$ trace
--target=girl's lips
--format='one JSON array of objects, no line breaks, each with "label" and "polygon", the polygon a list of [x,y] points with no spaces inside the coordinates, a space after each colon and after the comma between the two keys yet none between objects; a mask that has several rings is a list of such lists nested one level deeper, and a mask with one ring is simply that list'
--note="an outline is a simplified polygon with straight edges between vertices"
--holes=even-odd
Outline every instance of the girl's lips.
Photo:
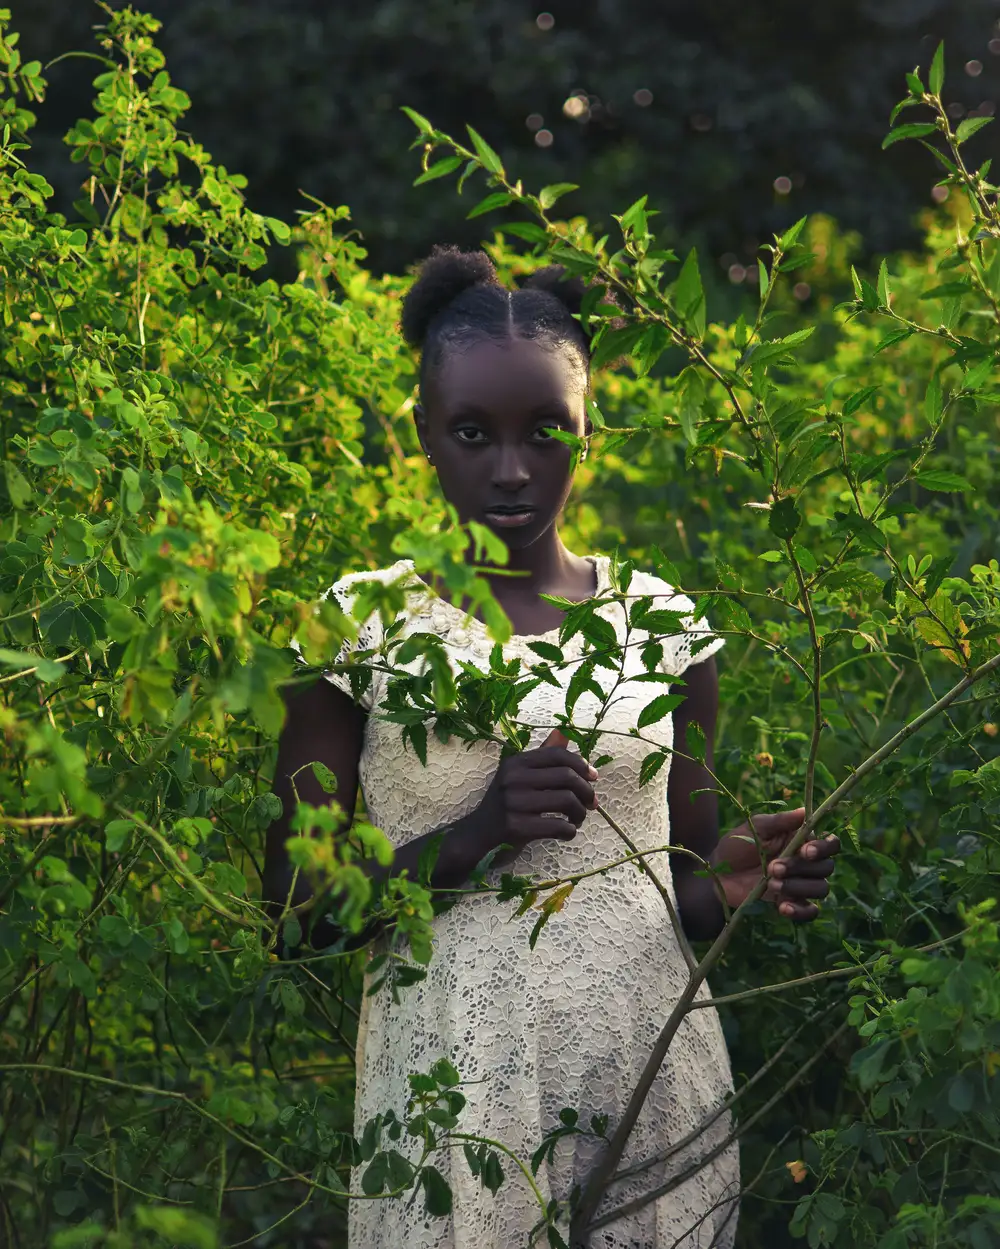
[{"label": "girl's lips", "polygon": [[534,508],[527,508],[517,511],[498,511],[486,510],[485,515],[492,525],[502,527],[519,527],[530,523],[536,514]]}]

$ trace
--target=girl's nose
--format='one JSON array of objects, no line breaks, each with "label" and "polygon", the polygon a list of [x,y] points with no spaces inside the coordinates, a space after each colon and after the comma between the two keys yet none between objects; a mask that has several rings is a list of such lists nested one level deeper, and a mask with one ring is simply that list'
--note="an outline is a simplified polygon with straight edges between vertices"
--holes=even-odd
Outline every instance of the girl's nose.
[{"label": "girl's nose", "polygon": [[498,448],[494,463],[492,478],[494,486],[505,491],[513,491],[522,488],[530,479],[530,473],[518,447],[512,445],[502,446]]}]

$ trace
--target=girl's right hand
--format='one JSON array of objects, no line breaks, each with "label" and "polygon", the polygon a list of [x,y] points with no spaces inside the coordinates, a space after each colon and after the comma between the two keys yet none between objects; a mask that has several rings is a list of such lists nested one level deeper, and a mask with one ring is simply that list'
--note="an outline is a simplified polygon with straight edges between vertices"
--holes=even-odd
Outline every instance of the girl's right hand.
[{"label": "girl's right hand", "polygon": [[540,747],[503,758],[477,814],[485,821],[484,830],[492,847],[507,843],[518,853],[535,840],[551,838],[572,840],[589,811],[596,809],[598,801],[593,786],[598,774],[579,754],[570,752],[568,739],[556,728]]}]

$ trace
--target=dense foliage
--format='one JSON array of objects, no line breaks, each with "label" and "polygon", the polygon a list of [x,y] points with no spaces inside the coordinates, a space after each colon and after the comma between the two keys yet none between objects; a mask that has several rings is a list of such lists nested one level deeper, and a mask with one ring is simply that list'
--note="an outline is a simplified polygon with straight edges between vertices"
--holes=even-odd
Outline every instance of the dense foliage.
[{"label": "dense foliage", "polygon": [[[582,185],[568,206],[598,224],[645,192],[663,213],[656,223],[669,237],[705,241],[712,255],[753,268],[758,244],[806,212],[829,212],[877,251],[916,243],[913,209],[928,204],[933,175],[919,151],[901,147],[882,157],[878,146],[903,73],[946,40],[950,69],[946,102],[957,116],[1000,104],[997,7],[993,0],[842,0],[827,5],[778,0],[753,5],[727,0],[695,5],[678,0],[545,0],[383,0],[356,10],[312,0],[157,0],[149,8],[165,23],[161,38],[175,80],[194,100],[190,126],[221,162],[248,175],[251,206],[290,220],[301,189],[332,203],[349,202],[376,271],[399,272],[439,241],[475,244],[480,236],[459,217],[442,215],[440,199],[412,190],[399,167],[409,136],[398,106],[411,105],[452,131],[473,124],[530,186],[569,180]],[[72,203],[77,186],[62,149],[62,133],[86,107],[92,66],[72,58],[52,67],[50,100],[36,136],[35,167],[52,181],[61,202]],[[88,42],[95,11],[86,0],[33,0],[14,7],[26,55],[46,60]],[[725,265],[705,274],[726,287]]]},{"label": "dense foliage", "polygon": [[[416,373],[395,332],[400,280],[371,278],[342,210],[313,205],[295,228],[247,209],[244,184],[177,129],[189,102],[165,74],[152,20],[124,10],[108,21],[94,114],[67,135],[86,184],[78,221],[55,215],[27,143],[45,83],[2,17],[0,524],[0,731],[0,1228],[12,1246],[342,1245],[349,1164],[363,1160],[366,1194],[411,1190],[434,1211],[448,1206],[434,1151],[461,1139],[461,1055],[414,1076],[414,1101],[352,1135],[353,1032],[364,952],[290,957],[258,898],[262,834],[277,812],[268,782],[296,634],[309,661],[321,665],[352,624],[314,599],[339,573],[408,555],[452,592],[480,596],[499,637],[505,626],[463,555],[471,537],[440,505],[408,422]],[[489,181],[489,207],[518,206],[522,220],[491,245],[502,268],[521,272],[552,257],[620,292],[631,313],[618,330],[591,306],[597,359],[633,358],[598,383],[594,453],[580,467],[566,534],[576,549],[619,549],[622,593],[632,560],[689,589],[729,641],[723,664],[718,782],[727,823],[805,796],[810,825],[847,837],[835,898],[812,928],[794,930],[756,903],[709,953],[734,1057],[745,1180],[743,1244],[991,1246],[1000,1234],[1000,957],[996,914],[1000,597],[996,352],[1000,334],[1000,226],[995,189],[961,159],[974,124],[954,131],[942,105],[942,60],[912,79],[894,137],[926,140],[952,189],[949,214],[929,223],[925,251],[891,259],[867,277],[847,272],[844,241],[824,218],[794,225],[761,257],[759,310],[731,324],[712,321],[697,263],[655,249],[643,200],[621,215],[612,241],[551,215],[563,187],[528,195],[476,132],[460,146],[414,115],[431,172]],[[293,852],[355,932],[375,907],[411,937],[392,987],[403,995],[426,959],[430,898],[418,882],[403,881],[374,901],[357,858],[387,850],[376,829],[338,830],[334,810],[301,808]],[[377,657],[399,671],[397,709],[417,756],[428,726],[517,735],[518,670],[450,675],[431,640]],[[567,886],[508,878],[501,907],[573,905]],[[481,1142],[463,1142],[488,1202],[512,1162]],[[269,246],[291,249],[299,277],[283,285],[258,277]],[[566,617],[598,655],[611,653],[592,605]],[[789,286],[805,276],[818,294],[815,324],[805,325]],[[567,1107],[566,1132],[590,1118]],[[849,303],[828,294],[854,279]],[[425,1148],[408,1154],[406,1124]]]}]

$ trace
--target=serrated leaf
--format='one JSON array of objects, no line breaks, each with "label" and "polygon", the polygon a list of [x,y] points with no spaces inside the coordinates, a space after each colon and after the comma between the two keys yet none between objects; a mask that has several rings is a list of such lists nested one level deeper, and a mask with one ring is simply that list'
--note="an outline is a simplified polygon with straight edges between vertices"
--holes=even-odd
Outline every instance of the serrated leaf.
[{"label": "serrated leaf", "polygon": [[674,710],[684,701],[686,696],[682,694],[663,694],[652,699],[639,713],[637,725],[640,729],[660,721]]},{"label": "serrated leaf", "polygon": [[845,400],[842,411],[843,417],[849,417],[859,410],[874,395],[882,388],[878,385],[870,385],[854,393]]},{"label": "serrated leaf", "polygon": [[890,293],[888,275],[887,261],[883,258],[880,264],[877,281],[877,290],[882,306],[888,307],[890,300]]},{"label": "serrated leaf", "polygon": [[679,314],[689,331],[697,339],[703,338],[706,326],[706,307],[704,291],[698,263],[696,250],[692,249],[685,260],[673,290],[673,300]]},{"label": "serrated leaf", "polygon": [[481,163],[489,172],[499,175],[503,175],[503,166],[498,155],[475,129],[470,124],[466,128]]},{"label": "serrated leaf", "polygon": [[404,113],[422,133],[433,134],[434,128],[428,119],[408,106],[402,106],[401,109]]},{"label": "serrated leaf", "polygon": [[932,95],[939,95],[943,86],[945,70],[944,61],[944,44],[942,40],[938,45],[930,68],[928,82],[929,90]]},{"label": "serrated leaf", "polygon": [[916,331],[908,328],[892,331],[881,340],[873,351],[873,355],[876,355],[890,347],[895,345],[913,336]]},{"label": "serrated leaf", "polygon": [[968,117],[958,125],[956,132],[956,140],[958,144],[962,144],[980,130],[995,119],[991,116]]},{"label": "serrated leaf", "polygon": [[495,192],[483,198],[467,215],[467,219],[474,218],[501,207],[505,207],[513,201],[513,196],[505,192]]},{"label": "serrated leaf", "polygon": [[538,196],[540,205],[543,210],[547,210],[555,204],[559,198],[579,188],[577,184],[563,183],[557,183],[542,188]]},{"label": "serrated leaf", "polygon": [[456,170],[461,165],[462,161],[458,156],[444,157],[432,165],[424,172],[414,180],[413,186],[419,186],[448,175]]},{"label": "serrated leaf", "polygon": [[802,217],[781,236],[780,245],[782,251],[787,251],[796,244],[803,230],[808,219],[807,217]]},{"label": "serrated leaf", "polygon": [[515,223],[505,223],[503,227],[503,233],[513,235],[533,244],[543,244],[547,242],[548,235],[544,228],[534,223],[513,222]]},{"label": "serrated leaf", "polygon": [[786,497],[776,502],[770,509],[768,525],[770,531],[780,538],[791,539],[798,530],[801,523],[801,516],[792,497]]},{"label": "serrated leaf", "polygon": [[884,139],[882,145],[883,150],[895,143],[906,139],[919,138],[935,133],[938,128],[932,123],[910,123],[894,128]]},{"label": "serrated leaf", "polygon": [[941,492],[962,492],[974,490],[973,484],[959,474],[943,470],[928,470],[917,474],[916,479],[917,483],[926,489]]}]

